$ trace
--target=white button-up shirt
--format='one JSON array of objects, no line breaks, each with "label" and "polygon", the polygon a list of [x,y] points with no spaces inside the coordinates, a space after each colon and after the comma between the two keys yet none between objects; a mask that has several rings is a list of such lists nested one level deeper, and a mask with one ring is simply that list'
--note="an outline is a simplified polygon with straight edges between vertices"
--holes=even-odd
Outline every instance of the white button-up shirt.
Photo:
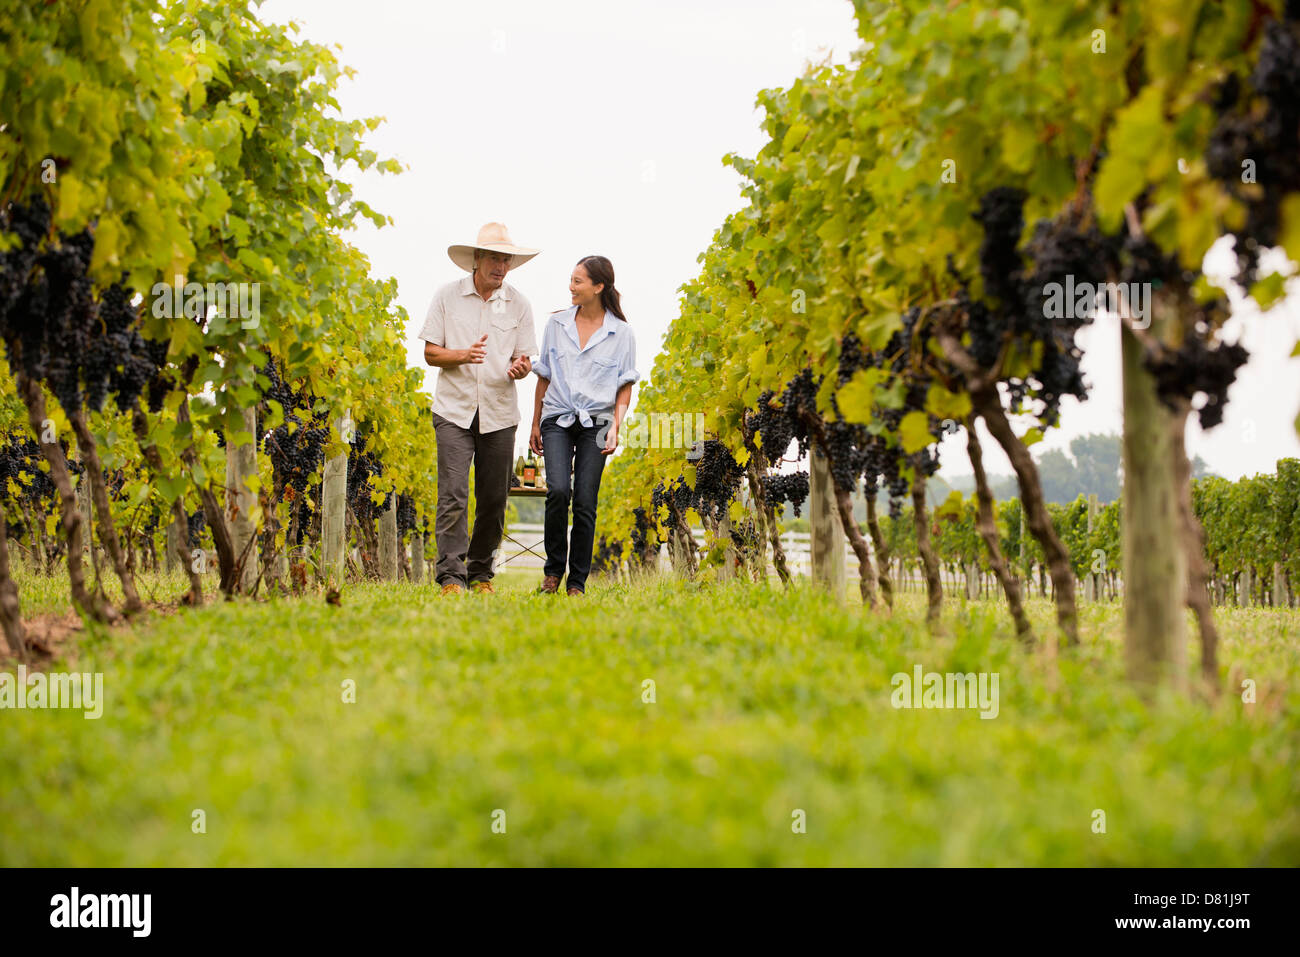
[{"label": "white button-up shirt", "polygon": [[439,368],[432,411],[467,430],[478,412],[480,433],[492,432],[518,424],[520,418],[514,380],[507,375],[507,366],[516,358],[537,353],[533,316],[528,300],[512,286],[504,282],[485,302],[476,290],[472,274],[438,289],[430,305],[420,339],[448,349],[468,349],[487,333],[485,361]]},{"label": "white button-up shirt", "polygon": [[606,310],[601,328],[594,331],[585,345],[580,345],[576,317],[579,307],[575,305],[550,316],[544,330],[540,355],[532,370],[539,376],[550,381],[543,398],[541,419],[559,414],[557,425],[567,427],[578,421],[585,429],[597,422],[612,422],[617,392],[624,383],[639,381],[640,376],[635,367],[635,338],[629,324]]}]

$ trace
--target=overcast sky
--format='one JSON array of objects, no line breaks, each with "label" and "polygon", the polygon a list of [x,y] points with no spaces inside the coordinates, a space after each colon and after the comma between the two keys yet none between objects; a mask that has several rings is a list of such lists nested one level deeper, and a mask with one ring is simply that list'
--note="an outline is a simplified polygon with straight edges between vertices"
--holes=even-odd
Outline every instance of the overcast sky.
[{"label": "overcast sky", "polygon": [[[375,0],[268,0],[260,10],[271,21],[297,20],[311,41],[341,45],[340,60],[358,74],[343,82],[338,99],[347,117],[384,116],[388,121],[366,140],[371,148],[410,167],[399,176],[348,174],[365,200],[395,219],[394,227],[360,230],[354,242],[370,256],[375,275],[397,277],[400,301],[409,314],[408,363],[426,371],[426,387],[433,392],[437,372],[423,363],[419,331],[435,288],[465,275],[445,255],[448,244],[472,242],[483,222],[504,221],[517,244],[544,250],[509,278],[532,302],[539,341],[547,314],[569,305],[567,279],[576,260],[593,252],[610,257],[638,345],[638,366],[645,379],[677,307],[677,288],[698,273],[696,259],[725,217],[741,206],[740,177],[720,162],[727,151],[753,157],[763,142],[755,96],[762,88],[789,85],[807,58],[845,60],[858,43],[850,0],[660,0],[654,3],[498,0],[490,4]],[[1228,478],[1272,469],[1277,457],[1300,455],[1292,422],[1300,408],[1300,361],[1287,358],[1300,330],[1299,288],[1271,315],[1238,323],[1254,358],[1233,389],[1225,423],[1207,436],[1191,425],[1187,444]],[[1063,426],[1037,448],[1065,447],[1079,433],[1120,430],[1117,328],[1104,320],[1080,339],[1093,392],[1088,403],[1064,405]],[[970,473],[962,439],[949,439],[944,448],[945,475]],[[522,417],[516,447],[525,448],[535,379],[516,385]],[[1004,456],[986,441],[989,471],[1010,472]]]}]

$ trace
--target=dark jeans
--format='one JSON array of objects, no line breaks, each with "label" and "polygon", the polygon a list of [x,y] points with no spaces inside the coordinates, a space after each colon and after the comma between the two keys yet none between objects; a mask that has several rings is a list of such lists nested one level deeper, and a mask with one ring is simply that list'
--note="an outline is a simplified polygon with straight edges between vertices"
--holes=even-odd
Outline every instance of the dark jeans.
[{"label": "dark jeans", "polygon": [[[463,586],[478,581],[489,581],[494,575],[493,556],[502,539],[513,459],[516,425],[485,434],[480,432],[477,412],[469,429],[464,429],[434,413],[433,418],[437,440],[438,500],[435,528],[438,557],[434,576],[438,584],[458,583]],[[472,540],[469,535],[467,517],[470,462],[475,468],[475,520]]]},{"label": "dark jeans", "polygon": [[[586,429],[577,421],[565,429],[557,425],[558,415],[540,423],[548,493],[546,498],[544,535],[546,556],[544,575],[563,577],[567,558],[568,576],[565,587],[583,590],[590,571],[594,538],[597,501],[601,478],[607,457],[601,453],[597,435],[603,435],[605,425],[598,421]],[[573,523],[571,536],[566,536],[570,501],[572,501]]]}]

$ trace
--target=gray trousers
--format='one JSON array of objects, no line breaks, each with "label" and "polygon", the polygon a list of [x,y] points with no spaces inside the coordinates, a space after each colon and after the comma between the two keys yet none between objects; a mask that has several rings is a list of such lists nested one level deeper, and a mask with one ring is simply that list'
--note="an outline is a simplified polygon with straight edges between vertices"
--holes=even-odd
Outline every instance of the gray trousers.
[{"label": "gray trousers", "polygon": [[[516,426],[480,434],[477,412],[469,429],[464,429],[434,413],[433,418],[437,442],[438,498],[435,531],[438,556],[434,575],[438,584],[458,583],[464,586],[477,581],[489,581],[493,576],[493,555],[502,540],[513,461]],[[468,531],[469,468],[475,461],[475,520],[472,539]]]}]

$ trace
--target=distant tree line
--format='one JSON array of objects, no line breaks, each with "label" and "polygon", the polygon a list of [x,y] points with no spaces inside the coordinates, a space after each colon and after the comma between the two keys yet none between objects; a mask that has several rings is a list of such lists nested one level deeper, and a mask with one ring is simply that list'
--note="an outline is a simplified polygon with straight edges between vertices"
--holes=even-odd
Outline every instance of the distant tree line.
[{"label": "distant tree line", "polygon": [[[1096,495],[1101,503],[1110,503],[1119,500],[1122,484],[1121,437],[1114,433],[1095,433],[1076,437],[1069,445],[1069,455],[1058,449],[1047,450],[1036,460],[1046,501],[1064,505],[1072,503],[1080,496]],[[989,474],[989,481],[994,497],[1000,500],[1017,498],[1019,493],[1014,475]],[[974,490],[974,476],[965,475],[948,478],[936,477],[933,481],[936,495],[941,499],[944,483],[949,489],[967,494]],[[1207,463],[1197,455],[1191,461],[1193,479],[1199,479],[1210,474]]]}]

